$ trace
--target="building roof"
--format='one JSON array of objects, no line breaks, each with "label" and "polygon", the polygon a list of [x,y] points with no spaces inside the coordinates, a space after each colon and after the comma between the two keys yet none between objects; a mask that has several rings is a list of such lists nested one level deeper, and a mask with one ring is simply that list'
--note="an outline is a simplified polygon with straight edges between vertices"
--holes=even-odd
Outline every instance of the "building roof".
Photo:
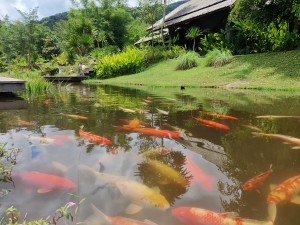
[{"label": "building roof", "polygon": [[[165,27],[167,27],[185,22],[205,15],[226,8],[230,7],[236,0],[189,0],[189,1],[181,5],[166,15],[165,20]],[[153,31],[159,30],[162,22],[162,19],[155,23],[153,27]],[[150,26],[147,30],[151,30]]]}]

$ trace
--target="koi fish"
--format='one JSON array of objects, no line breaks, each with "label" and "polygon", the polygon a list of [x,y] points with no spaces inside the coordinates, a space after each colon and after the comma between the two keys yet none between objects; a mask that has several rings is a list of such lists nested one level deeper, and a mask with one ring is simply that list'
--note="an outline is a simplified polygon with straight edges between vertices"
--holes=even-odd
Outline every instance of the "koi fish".
[{"label": "koi fish", "polygon": [[253,190],[257,189],[260,185],[261,186],[270,175],[273,171],[272,168],[272,164],[269,169],[266,171],[252,178],[246,182],[245,183],[242,187],[242,188],[244,191]]},{"label": "koi fish", "polygon": [[100,144],[104,144],[108,145],[112,144],[112,141],[108,139],[107,138],[92,134],[85,132],[81,129],[79,129],[79,133],[80,137],[84,138],[92,142]]},{"label": "koi fish", "polygon": [[179,172],[173,168],[157,160],[148,160],[147,163],[148,165],[158,172],[168,181],[176,183],[182,186],[188,186],[190,182]]},{"label": "koi fish", "polygon": [[30,126],[34,126],[37,124],[29,122],[22,120],[18,118],[16,121],[21,125]]},{"label": "koi fish", "polygon": [[63,142],[57,141],[56,140],[52,138],[42,137],[29,135],[28,138],[34,141],[36,141],[44,145],[51,144],[63,144]]},{"label": "koi fish", "polygon": [[298,204],[300,204],[299,198],[297,196],[300,192],[300,175],[298,175],[284,181],[274,189],[270,192],[267,198],[267,202],[270,204],[271,203],[276,203],[274,204],[291,202]]},{"label": "koi fish", "polygon": [[185,207],[179,207],[172,210],[172,215],[174,216],[185,225],[273,225],[273,221],[261,221],[237,217],[236,213],[219,213],[204,209],[199,208]]},{"label": "koi fish", "polygon": [[169,112],[156,108],[156,110],[157,110],[159,114],[165,115],[169,115]]},{"label": "koi fish", "polygon": [[209,176],[206,174],[192,161],[191,156],[187,156],[186,159],[186,167],[190,172],[193,177],[192,180],[192,182],[196,183],[201,186],[206,190],[210,192],[214,191],[213,190],[213,183],[215,179],[215,177],[211,176]]},{"label": "koi fish", "polygon": [[67,179],[59,176],[44,173],[32,172],[13,172],[12,175],[13,180],[19,181],[29,187],[36,189],[38,193],[47,193],[56,190],[64,190],[69,191],[74,189],[76,185],[70,180]]},{"label": "koi fish", "polygon": [[[118,119],[121,121],[127,124],[131,124],[129,123],[133,121],[132,120],[126,119]],[[139,126],[142,125],[148,124],[149,123],[139,120]]]},{"label": "koi fish", "polygon": [[252,132],[253,135],[258,136],[264,136],[268,137],[277,138],[283,140],[287,143],[289,144],[293,144],[297,146],[292,148],[294,149],[299,149],[300,147],[300,139],[293,137],[285,135],[279,134],[272,134],[262,133]]},{"label": "koi fish", "polygon": [[139,156],[146,158],[150,158],[155,157],[161,155],[166,155],[168,154],[173,150],[165,147],[160,147],[158,148],[147,150],[139,154]]},{"label": "koi fish", "polygon": [[87,120],[88,120],[88,118],[84,116],[77,115],[71,114],[64,114],[62,113],[60,114],[74,119]]},{"label": "koi fish", "polygon": [[231,116],[219,114],[217,114],[206,112],[200,111],[201,114],[203,114],[218,118],[223,119],[239,120],[238,119],[238,118]]},{"label": "koi fish", "polygon": [[255,117],[259,119],[261,118],[270,119],[274,119],[289,118],[293,118],[300,119],[300,116],[287,116],[273,115],[264,115],[262,116],[257,116]]},{"label": "koi fish", "polygon": [[133,110],[121,107],[119,107],[122,111],[130,113],[135,113],[135,111]]},{"label": "koi fish", "polygon": [[96,179],[103,180],[117,187],[122,195],[130,200],[136,204],[131,204],[126,210],[128,214],[133,214],[138,212],[144,207],[157,207],[163,210],[169,209],[170,205],[166,198],[155,188],[150,188],[143,184],[125,177],[121,176],[117,176],[98,172],[89,167],[84,165],[79,165],[79,171],[85,176],[94,178],[96,183]]},{"label": "koi fish", "polygon": [[220,123],[215,122],[210,120],[201,119],[201,118],[192,117],[192,119],[198,121],[196,122],[200,122],[200,123],[205,125],[209,127],[221,129],[225,130],[229,130],[231,129],[227,126]]},{"label": "koi fish", "polygon": [[45,100],[44,99],[43,104],[48,105],[49,104],[49,100]]},{"label": "koi fish", "polygon": [[181,135],[179,133],[172,131],[166,130],[162,130],[151,128],[139,128],[141,127],[132,128],[125,126],[116,126],[115,129],[118,130],[134,132],[141,133],[145,135],[158,137],[165,138],[177,138],[182,139]]},{"label": "koi fish", "polygon": [[153,222],[148,220],[140,221],[128,218],[122,217],[114,217],[106,215],[97,208],[92,204],[93,214],[89,217],[86,219],[85,224],[94,225],[104,224],[107,225],[157,225],[157,224]]}]

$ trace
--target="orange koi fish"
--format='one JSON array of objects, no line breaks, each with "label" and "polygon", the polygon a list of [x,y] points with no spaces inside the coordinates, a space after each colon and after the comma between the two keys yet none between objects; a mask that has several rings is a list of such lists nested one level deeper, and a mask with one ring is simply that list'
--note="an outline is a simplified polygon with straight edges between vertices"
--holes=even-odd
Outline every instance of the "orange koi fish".
[{"label": "orange koi fish", "polygon": [[[127,124],[130,124],[132,121],[133,120],[125,119],[118,119],[121,121]],[[138,126],[147,124],[149,123],[139,120],[139,125]]]},{"label": "orange koi fish", "polygon": [[269,176],[272,172],[273,172],[272,167],[271,165],[270,168],[266,171],[252,178],[245,183],[242,187],[242,188],[244,191],[253,190],[257,189],[260,185],[261,186],[264,182]]},{"label": "orange koi fish", "polygon": [[196,183],[203,187],[206,190],[210,192],[214,191],[213,190],[213,184],[215,177],[211,176],[209,176],[206,174],[192,161],[191,156],[187,156],[186,159],[186,168],[189,170],[193,177],[192,180],[193,183]]},{"label": "orange koi fish", "polygon": [[45,100],[44,99],[43,104],[48,105],[49,104],[49,100]]},{"label": "orange koi fish", "polygon": [[175,139],[180,138],[178,139],[183,139],[179,133],[172,131],[166,130],[162,130],[151,128],[141,128],[139,127],[131,128],[127,126],[116,126],[115,129],[118,130],[133,132],[141,133],[145,135],[158,137],[165,138],[171,138]]},{"label": "orange koi fish", "polygon": [[30,126],[35,126],[36,124],[22,120],[18,118],[16,121],[21,125]]},{"label": "orange koi fish", "polygon": [[201,119],[201,118],[192,117],[193,120],[197,120],[196,121],[209,127],[221,129],[225,130],[229,130],[231,129],[227,126],[220,123],[215,122],[210,120]]},{"label": "orange koi fish", "polygon": [[54,190],[65,190],[69,191],[74,189],[75,185],[72,181],[62,177],[54,175],[42,173],[34,172],[12,172],[12,177],[14,181],[23,183],[25,186],[30,187],[36,189],[38,193],[46,193],[50,192]]},{"label": "orange koi fish", "polygon": [[296,149],[300,148],[300,139],[298,138],[292,137],[287,135],[277,134],[272,134],[262,133],[252,132],[253,135],[258,136],[264,136],[268,137],[277,138],[282,140],[289,144],[293,144],[297,146],[295,147],[292,148],[294,149]]},{"label": "orange koi fish", "polygon": [[213,113],[200,111],[201,114],[203,114],[218,118],[223,119],[239,120],[238,119],[238,118],[231,116],[219,114],[215,114]]},{"label": "orange koi fish", "polygon": [[108,145],[112,144],[112,141],[108,139],[107,138],[92,134],[85,132],[81,129],[79,129],[79,133],[80,137],[84,138],[92,142],[100,144],[104,144]]},{"label": "orange koi fish", "polygon": [[267,198],[267,202],[270,204],[271,203],[279,204],[277,203],[286,203],[290,201],[295,203],[299,204],[298,200],[296,198],[300,191],[300,175],[298,175],[288,179],[283,182],[273,190],[270,192]]},{"label": "orange koi fish", "polygon": [[62,113],[60,114],[74,119],[87,120],[88,120],[88,118],[84,116],[77,115],[71,114],[64,114]]},{"label": "orange koi fish", "polygon": [[250,219],[246,219],[238,217],[237,217],[235,213],[219,213],[204,209],[199,208],[185,207],[179,207],[172,210],[172,214],[185,225],[273,225],[273,221],[259,221]]}]

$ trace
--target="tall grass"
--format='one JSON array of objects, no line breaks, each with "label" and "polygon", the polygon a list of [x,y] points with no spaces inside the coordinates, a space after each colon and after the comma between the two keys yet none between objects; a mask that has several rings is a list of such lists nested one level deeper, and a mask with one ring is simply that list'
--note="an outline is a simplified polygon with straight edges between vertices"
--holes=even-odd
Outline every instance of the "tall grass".
[{"label": "tall grass", "polygon": [[213,50],[208,52],[205,57],[205,64],[208,66],[218,67],[230,63],[233,57],[231,51],[226,49],[220,49],[222,50],[216,49]]},{"label": "tall grass", "polygon": [[54,90],[54,86],[51,82],[47,81],[40,76],[40,72],[38,71],[13,71],[9,73],[4,73],[0,75],[2,75],[8,77],[25,80],[26,81],[25,85],[25,89],[26,95],[32,96],[37,95],[44,93],[50,92]]},{"label": "tall grass", "polygon": [[193,51],[190,51],[185,54],[181,55],[178,59],[177,63],[176,70],[186,70],[191,68],[199,66],[198,65],[199,59],[200,59],[198,54],[197,53]]}]

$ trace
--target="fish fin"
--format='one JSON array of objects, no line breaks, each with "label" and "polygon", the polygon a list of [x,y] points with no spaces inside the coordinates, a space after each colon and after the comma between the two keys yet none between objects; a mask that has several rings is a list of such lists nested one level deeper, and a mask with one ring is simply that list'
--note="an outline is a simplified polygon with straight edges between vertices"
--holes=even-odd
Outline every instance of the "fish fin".
[{"label": "fish fin", "polygon": [[300,146],[295,146],[293,147],[291,148],[293,149],[300,149]]},{"label": "fish fin", "polygon": [[295,204],[300,205],[300,196],[298,195],[297,195],[293,198],[292,199],[290,202]]},{"label": "fish fin", "polygon": [[237,217],[240,215],[236,212],[227,212],[219,214],[222,215],[230,217]]},{"label": "fish fin", "polygon": [[271,184],[270,183],[269,188],[271,191],[275,189],[275,188],[279,185]]},{"label": "fish fin", "polygon": [[126,214],[132,214],[130,215],[135,214],[142,210],[142,206],[141,206],[134,204],[130,204],[126,209]]},{"label": "fish fin", "polygon": [[160,188],[156,186],[151,188],[154,192],[159,193],[160,193]]},{"label": "fish fin", "polygon": [[145,218],[144,222],[149,225],[159,225],[150,220],[146,219]]},{"label": "fish fin", "polygon": [[51,189],[45,188],[41,188],[37,190],[37,193],[42,193],[40,194],[44,193],[48,193],[52,191]]},{"label": "fish fin", "polygon": [[277,203],[273,202],[269,204],[268,207],[268,219],[274,223],[276,218],[277,213],[277,209],[276,204]]},{"label": "fish fin", "polygon": [[92,214],[92,215],[87,218],[84,222],[84,224],[95,225],[101,224],[106,225],[111,225],[113,224],[109,218],[108,216],[107,216],[98,209],[95,205],[91,204],[93,213]]}]

